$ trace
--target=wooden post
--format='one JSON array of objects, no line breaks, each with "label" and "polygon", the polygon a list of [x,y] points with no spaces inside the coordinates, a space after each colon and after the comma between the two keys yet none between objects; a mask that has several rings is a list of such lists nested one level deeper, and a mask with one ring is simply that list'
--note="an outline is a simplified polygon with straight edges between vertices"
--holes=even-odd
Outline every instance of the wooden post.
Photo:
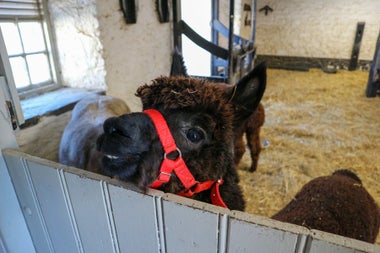
[{"label": "wooden post", "polygon": [[356,35],[355,37],[354,44],[353,48],[350,62],[349,67],[348,69],[351,71],[356,69],[357,67],[358,59],[360,48],[362,38],[364,30],[365,24],[365,22],[358,22],[357,25]]}]

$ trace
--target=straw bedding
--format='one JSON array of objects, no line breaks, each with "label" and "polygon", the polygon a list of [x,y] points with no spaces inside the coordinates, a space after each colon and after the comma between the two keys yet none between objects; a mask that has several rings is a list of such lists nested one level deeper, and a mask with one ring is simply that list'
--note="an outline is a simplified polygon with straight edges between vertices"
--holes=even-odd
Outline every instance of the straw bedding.
[{"label": "straw bedding", "polygon": [[[335,170],[341,168],[352,169],[362,180],[363,184],[379,205],[380,203],[380,97],[370,98],[365,97],[365,90],[368,78],[368,72],[339,70],[337,74],[327,74],[314,68],[308,72],[300,72],[268,69],[268,85],[263,100],[266,115],[266,119],[261,132],[262,143],[269,142],[268,146],[262,150],[257,171],[251,174],[246,170],[251,162],[247,151],[240,165],[241,184],[247,201],[247,212],[263,216],[271,216],[285,206],[302,186],[313,178],[330,174]],[[380,245],[380,235],[376,241]]]},{"label": "straw bedding", "polygon": [[[266,116],[266,120],[261,132],[261,140],[270,144],[262,150],[257,170],[254,174],[247,171],[250,163],[250,158],[247,151],[239,166],[239,173],[241,177],[241,183],[247,203],[247,213],[270,217],[284,207],[304,184],[316,177],[331,174],[335,169],[344,168],[354,170],[362,180],[365,187],[379,204],[380,200],[380,98],[366,98],[364,94],[368,77],[368,72],[339,70],[337,74],[327,74],[314,68],[308,72],[302,72],[268,69],[268,85],[263,100]],[[72,113],[68,112],[59,116],[44,117],[38,125],[17,132],[17,138],[22,151],[54,161],[58,160],[58,147],[62,132]],[[376,241],[380,245],[380,235]]]}]

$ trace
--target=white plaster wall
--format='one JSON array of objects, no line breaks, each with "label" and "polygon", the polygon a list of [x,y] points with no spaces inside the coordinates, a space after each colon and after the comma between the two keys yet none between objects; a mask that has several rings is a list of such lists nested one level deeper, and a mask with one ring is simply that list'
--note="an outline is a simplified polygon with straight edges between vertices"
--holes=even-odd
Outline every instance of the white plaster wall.
[{"label": "white plaster wall", "polygon": [[[253,6],[254,0],[235,0],[234,15],[234,33],[248,40],[252,39],[252,26],[244,26],[244,20],[246,13],[244,10],[244,4],[250,5],[253,11]],[[219,1],[219,21],[223,23],[228,29],[229,26],[229,11],[230,5],[229,1]],[[223,36],[219,36],[219,45],[224,46],[222,47],[228,48],[228,39],[224,38]]]},{"label": "white plaster wall", "polygon": [[257,11],[268,4],[274,11],[265,16],[264,12],[257,12],[257,26],[256,41],[258,49],[258,54],[265,55],[292,56],[309,57],[350,59],[356,31],[357,22],[366,22],[360,50],[359,59],[364,60],[372,60],[375,48],[376,41],[380,28],[380,1],[376,0],[364,0],[360,1],[354,0],[320,0],[316,1],[312,0],[257,0]]},{"label": "white plaster wall", "polygon": [[172,23],[159,23],[155,8],[155,0],[136,0],[137,10],[137,24],[126,24],[122,13],[119,6],[119,1],[98,0],[97,4],[98,18],[100,26],[100,39],[104,48],[104,52],[103,56],[105,61],[106,71],[107,94],[125,99],[132,111],[141,111],[141,106],[140,99],[134,96],[137,87],[161,75],[168,75],[170,70],[172,46]]},{"label": "white plaster wall", "polygon": [[105,70],[104,61],[102,57],[102,45],[99,39],[99,24],[96,15],[96,0],[49,0],[48,5],[50,17],[55,35],[62,80],[64,86],[83,88],[104,90],[106,88],[105,81]]},{"label": "white plaster wall", "polygon": [[[223,0],[225,1],[219,1],[219,21],[224,24],[228,29],[229,27],[229,15],[230,11],[229,9],[230,5],[229,1]],[[219,35],[219,46],[221,46],[227,49],[228,49],[228,38],[227,38],[223,36]],[[235,27],[235,24],[234,27],[234,33],[237,34]],[[234,20],[234,24],[236,23]],[[236,17],[236,14],[235,15]]]},{"label": "white plaster wall", "polygon": [[[239,1],[239,5],[237,6],[235,8],[235,17],[236,21],[234,22],[236,26],[235,30],[237,34],[240,34],[240,36],[246,39],[251,40],[252,38],[252,17],[251,16],[255,13],[251,14],[254,10],[254,5],[252,0],[238,0],[240,1],[235,0],[235,4],[236,6]],[[245,18],[246,14],[250,14],[250,17],[251,23],[250,25],[245,25]],[[249,13],[245,11],[244,10],[244,5],[246,4],[250,5],[252,10],[251,13]],[[237,10],[238,7],[239,6],[239,10]]]}]

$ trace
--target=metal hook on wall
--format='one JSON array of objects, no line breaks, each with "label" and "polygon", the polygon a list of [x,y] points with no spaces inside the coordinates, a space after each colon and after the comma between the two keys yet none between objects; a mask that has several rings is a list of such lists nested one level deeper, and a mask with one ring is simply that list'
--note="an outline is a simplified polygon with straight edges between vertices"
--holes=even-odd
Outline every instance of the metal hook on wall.
[{"label": "metal hook on wall", "polygon": [[134,24],[137,22],[136,13],[136,7],[135,0],[120,0],[120,6],[124,16],[125,20],[127,24]]},{"label": "metal hook on wall", "polygon": [[259,8],[259,12],[260,12],[264,11],[266,16],[268,15],[268,13],[273,11],[273,10],[270,6],[266,5],[260,9]]},{"label": "metal hook on wall", "polygon": [[161,23],[165,23],[169,22],[169,11],[168,0],[156,0],[156,10],[158,14],[159,22]]}]

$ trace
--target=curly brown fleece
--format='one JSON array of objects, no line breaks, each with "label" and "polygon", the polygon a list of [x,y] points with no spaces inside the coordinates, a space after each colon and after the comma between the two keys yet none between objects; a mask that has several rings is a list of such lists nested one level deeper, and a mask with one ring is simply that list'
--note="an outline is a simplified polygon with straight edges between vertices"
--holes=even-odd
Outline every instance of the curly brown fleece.
[{"label": "curly brown fleece", "polygon": [[380,220],[380,209],[372,197],[363,186],[358,176],[350,170],[337,170],[333,175],[320,177],[314,179],[305,185],[288,205],[272,217],[274,219],[299,225],[312,229],[316,229],[372,243],[374,243],[379,232]]}]

